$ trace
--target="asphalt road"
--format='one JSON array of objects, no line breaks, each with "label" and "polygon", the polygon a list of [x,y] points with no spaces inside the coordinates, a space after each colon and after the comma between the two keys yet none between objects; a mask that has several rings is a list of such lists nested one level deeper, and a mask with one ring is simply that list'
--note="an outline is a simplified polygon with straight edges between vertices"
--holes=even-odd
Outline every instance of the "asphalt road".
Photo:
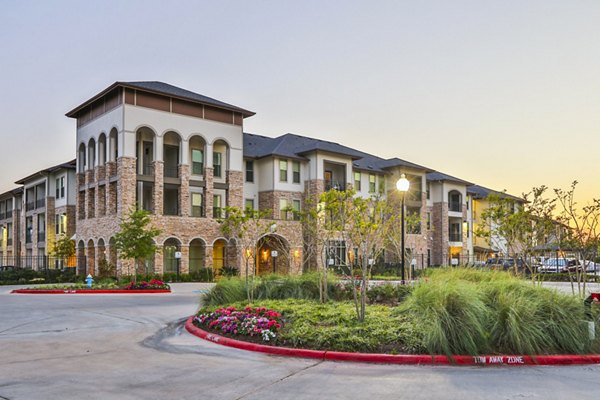
[{"label": "asphalt road", "polygon": [[145,295],[9,295],[10,287],[0,287],[0,400],[71,399],[235,399],[285,400],[290,399],[596,399],[600,396],[600,366],[544,367],[446,367],[382,365],[328,362],[278,357],[228,348],[204,341],[188,334],[182,327],[183,320],[197,310],[199,284],[175,284],[173,294]]}]

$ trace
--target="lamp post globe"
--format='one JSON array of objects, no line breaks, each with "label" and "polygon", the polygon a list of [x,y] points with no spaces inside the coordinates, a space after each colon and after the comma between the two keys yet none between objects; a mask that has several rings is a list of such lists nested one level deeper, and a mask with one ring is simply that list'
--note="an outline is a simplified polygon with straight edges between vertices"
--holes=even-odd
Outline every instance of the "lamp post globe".
[{"label": "lamp post globe", "polygon": [[401,193],[402,202],[401,207],[401,284],[405,284],[405,196],[407,191],[409,190],[410,184],[409,180],[406,178],[405,174],[401,174],[400,179],[396,182],[396,186],[397,190]]}]

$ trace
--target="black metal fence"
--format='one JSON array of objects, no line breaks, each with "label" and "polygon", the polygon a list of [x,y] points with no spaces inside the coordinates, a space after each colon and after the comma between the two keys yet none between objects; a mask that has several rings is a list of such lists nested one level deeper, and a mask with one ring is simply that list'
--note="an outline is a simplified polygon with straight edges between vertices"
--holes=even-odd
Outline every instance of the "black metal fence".
[{"label": "black metal fence", "polygon": [[0,258],[0,270],[4,271],[16,269],[30,269],[35,271],[56,270],[61,270],[86,271],[86,266],[87,258],[84,256],[64,258],[60,258],[51,256],[5,256]]}]

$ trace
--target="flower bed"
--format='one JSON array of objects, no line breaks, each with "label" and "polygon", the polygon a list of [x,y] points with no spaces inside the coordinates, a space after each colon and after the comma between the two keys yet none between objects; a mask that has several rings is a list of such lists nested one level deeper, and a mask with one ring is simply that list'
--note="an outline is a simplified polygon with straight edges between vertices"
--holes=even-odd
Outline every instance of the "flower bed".
[{"label": "flower bed", "polygon": [[81,283],[70,285],[47,285],[24,289],[13,290],[11,293],[24,294],[122,294],[143,293],[147,294],[154,293],[171,293],[170,286],[165,282],[158,280],[152,280],[149,282],[144,281],[136,283],[132,282],[124,287],[119,287],[115,282],[95,284],[91,289],[86,285]]},{"label": "flower bed", "polygon": [[170,290],[170,286],[163,281],[155,279],[148,282],[144,281],[140,282],[132,282],[123,288],[126,290]]},{"label": "flower bed", "polygon": [[242,310],[238,310],[234,307],[229,307],[225,308],[219,308],[212,312],[202,313],[196,316],[194,320],[197,326],[218,332],[222,334],[226,334],[260,339],[264,342],[272,342],[277,336],[277,332],[283,327],[283,322],[280,313],[261,307],[255,308],[247,307]]}]

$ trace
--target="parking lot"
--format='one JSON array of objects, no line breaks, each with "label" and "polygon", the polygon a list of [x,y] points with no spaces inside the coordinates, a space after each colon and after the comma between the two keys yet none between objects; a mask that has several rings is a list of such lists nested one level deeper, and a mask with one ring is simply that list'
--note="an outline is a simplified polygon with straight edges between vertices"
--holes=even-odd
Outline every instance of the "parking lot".
[{"label": "parking lot", "polygon": [[199,291],[206,289],[206,284],[173,284],[173,294],[146,295],[9,295],[10,287],[0,287],[0,346],[2,358],[0,380],[0,399],[278,399],[461,399],[505,399],[528,398],[561,399],[596,399],[600,390],[600,366],[548,367],[448,367],[380,365],[327,362],[271,356],[224,347],[198,339],[181,329],[183,320],[197,310]]}]

